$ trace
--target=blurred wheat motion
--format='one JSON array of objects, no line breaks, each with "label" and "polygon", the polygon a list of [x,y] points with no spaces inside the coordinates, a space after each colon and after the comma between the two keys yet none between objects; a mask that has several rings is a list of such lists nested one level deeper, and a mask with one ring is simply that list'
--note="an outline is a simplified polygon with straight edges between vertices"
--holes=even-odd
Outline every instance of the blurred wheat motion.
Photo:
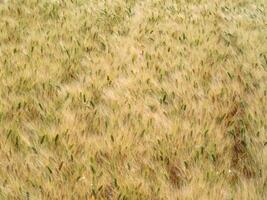
[{"label": "blurred wheat motion", "polygon": [[0,199],[25,199],[29,200],[50,199],[132,200],[221,199],[259,200],[267,198],[267,14],[267,4],[266,0],[107,0],[1,0],[0,9]]}]

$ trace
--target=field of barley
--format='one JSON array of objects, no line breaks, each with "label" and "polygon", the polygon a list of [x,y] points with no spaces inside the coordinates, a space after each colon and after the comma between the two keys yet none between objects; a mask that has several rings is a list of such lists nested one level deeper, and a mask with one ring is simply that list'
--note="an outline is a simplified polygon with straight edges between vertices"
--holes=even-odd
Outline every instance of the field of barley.
[{"label": "field of barley", "polygon": [[0,0],[0,199],[7,200],[114,200],[267,200],[267,0]]}]

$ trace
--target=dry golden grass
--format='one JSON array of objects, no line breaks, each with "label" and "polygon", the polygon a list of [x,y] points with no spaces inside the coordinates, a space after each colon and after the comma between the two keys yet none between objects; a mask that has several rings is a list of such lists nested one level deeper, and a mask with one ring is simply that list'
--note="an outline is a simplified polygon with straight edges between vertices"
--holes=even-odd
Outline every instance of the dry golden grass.
[{"label": "dry golden grass", "polygon": [[0,5],[0,199],[118,199],[122,200],[229,199],[267,199],[267,14],[267,0],[106,0],[5,0]]}]

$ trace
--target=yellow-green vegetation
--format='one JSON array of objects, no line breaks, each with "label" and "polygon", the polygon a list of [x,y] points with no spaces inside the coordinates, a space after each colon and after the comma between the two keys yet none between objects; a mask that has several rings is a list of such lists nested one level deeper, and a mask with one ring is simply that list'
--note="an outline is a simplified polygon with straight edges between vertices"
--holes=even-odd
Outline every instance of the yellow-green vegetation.
[{"label": "yellow-green vegetation", "polygon": [[267,0],[79,0],[2,0],[0,4],[0,199],[85,199],[122,200],[235,199],[267,199]]}]

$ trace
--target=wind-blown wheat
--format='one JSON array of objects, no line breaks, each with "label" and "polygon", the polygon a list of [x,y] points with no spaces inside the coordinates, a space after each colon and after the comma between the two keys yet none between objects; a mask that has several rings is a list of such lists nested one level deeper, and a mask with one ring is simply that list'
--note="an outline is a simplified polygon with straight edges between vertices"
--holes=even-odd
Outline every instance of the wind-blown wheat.
[{"label": "wind-blown wheat", "polygon": [[7,199],[163,199],[267,199],[267,72],[267,5],[265,0],[217,0],[213,1],[203,0],[124,0],[107,1],[93,0],[10,0],[0,5],[0,199]]}]

